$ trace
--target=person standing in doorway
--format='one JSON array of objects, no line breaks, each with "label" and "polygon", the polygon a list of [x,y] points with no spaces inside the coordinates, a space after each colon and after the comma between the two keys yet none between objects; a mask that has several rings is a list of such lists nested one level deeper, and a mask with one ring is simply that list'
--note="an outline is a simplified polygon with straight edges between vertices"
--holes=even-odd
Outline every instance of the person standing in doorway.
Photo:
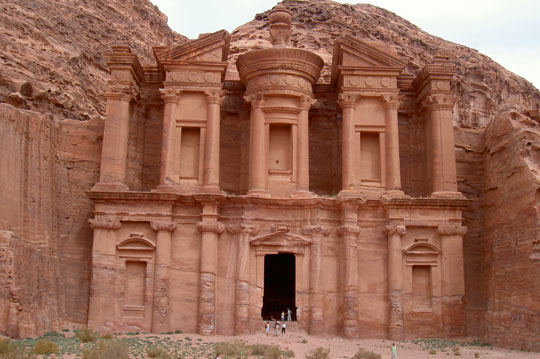
[{"label": "person standing in doorway", "polygon": [[275,331],[275,336],[278,336],[279,334],[280,322],[278,321],[276,321],[274,325]]},{"label": "person standing in doorway", "polygon": [[286,324],[284,321],[281,326],[282,330],[282,335],[285,335],[286,333]]},{"label": "person standing in doorway", "polygon": [[285,313],[283,310],[281,313],[281,320],[282,322],[285,321]]},{"label": "person standing in doorway", "polygon": [[291,319],[292,312],[289,307],[288,309],[287,307],[287,321],[290,322],[291,322],[292,318]]},{"label": "person standing in doorway", "polygon": [[270,324],[268,320],[265,325],[265,330],[266,336],[268,336],[270,328]]},{"label": "person standing in doorway", "polygon": [[392,359],[397,359],[397,348],[394,342],[392,345],[391,351],[392,349]]}]

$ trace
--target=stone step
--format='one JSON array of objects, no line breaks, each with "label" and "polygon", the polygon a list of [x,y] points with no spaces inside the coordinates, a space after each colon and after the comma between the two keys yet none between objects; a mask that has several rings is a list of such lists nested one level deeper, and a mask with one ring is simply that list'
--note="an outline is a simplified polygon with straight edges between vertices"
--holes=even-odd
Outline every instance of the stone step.
[{"label": "stone step", "polygon": [[[292,321],[290,322],[286,322],[286,333],[306,333],[305,329],[301,327],[301,325],[296,321]],[[270,333],[274,333],[274,326],[275,322],[274,321],[270,321]],[[266,321],[263,321],[261,326],[264,328]],[[281,326],[280,328],[280,334],[281,332]]]}]

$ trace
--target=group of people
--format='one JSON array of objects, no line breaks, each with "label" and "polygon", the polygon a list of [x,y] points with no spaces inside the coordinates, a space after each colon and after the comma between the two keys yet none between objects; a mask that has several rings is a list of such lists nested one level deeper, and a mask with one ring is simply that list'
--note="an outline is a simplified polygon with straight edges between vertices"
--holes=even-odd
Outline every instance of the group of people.
[{"label": "group of people", "polygon": [[[286,327],[287,325],[285,319],[285,313],[286,312],[282,311],[281,316],[281,321],[275,320],[274,324],[275,336],[278,336],[281,328],[281,335],[285,335],[286,333]],[[270,321],[265,322],[265,332],[268,337],[270,330],[270,325],[271,327]],[[289,323],[292,319],[292,312],[289,307],[288,309],[287,307],[287,320]]]}]

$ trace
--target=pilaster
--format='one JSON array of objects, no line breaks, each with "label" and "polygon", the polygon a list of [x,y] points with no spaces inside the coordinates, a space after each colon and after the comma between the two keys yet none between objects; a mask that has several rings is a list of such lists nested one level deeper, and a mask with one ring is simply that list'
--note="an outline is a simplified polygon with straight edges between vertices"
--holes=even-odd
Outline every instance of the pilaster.
[{"label": "pilaster", "polygon": [[354,140],[355,133],[354,122],[354,115],[357,98],[357,94],[341,93],[339,96],[338,102],[342,110],[342,191],[350,191],[354,189],[355,183],[354,159],[355,155]]},{"label": "pilaster", "polygon": [[260,92],[243,97],[246,101],[251,103],[250,128],[250,147],[249,170],[249,186],[248,195],[260,197],[269,197],[268,190],[268,166],[267,164],[268,148],[263,108],[264,104],[264,95]]},{"label": "pilaster", "polygon": [[403,263],[401,238],[406,232],[406,227],[402,225],[387,225],[386,230],[388,238],[388,292],[390,304],[389,325],[388,334],[390,339],[395,340],[400,340],[404,338],[403,307]]},{"label": "pilaster", "polygon": [[223,90],[210,90],[205,92],[207,99],[207,115],[206,136],[204,145],[205,147],[205,155],[203,169],[203,186],[201,190],[204,192],[220,192],[219,187],[219,161],[220,139],[220,110],[223,98]]},{"label": "pilaster", "polygon": [[386,132],[385,136],[386,172],[386,188],[390,190],[400,190],[401,188],[400,166],[399,151],[398,115],[399,102],[397,94],[383,96],[385,111],[385,126]]},{"label": "pilaster", "polygon": [[300,99],[300,106],[301,110],[298,117],[298,140],[297,147],[298,145],[297,156],[297,183],[296,190],[293,194],[293,197],[309,197],[313,195],[309,190],[309,109],[316,101],[312,97],[304,95]]}]

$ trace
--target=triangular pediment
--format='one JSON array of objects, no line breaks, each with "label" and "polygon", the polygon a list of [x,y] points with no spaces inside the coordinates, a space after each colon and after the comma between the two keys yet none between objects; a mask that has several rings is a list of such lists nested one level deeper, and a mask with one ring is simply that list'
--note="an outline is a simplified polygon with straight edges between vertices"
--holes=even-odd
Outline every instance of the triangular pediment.
[{"label": "triangular pediment", "polygon": [[311,240],[306,238],[302,236],[289,233],[281,232],[276,232],[261,236],[255,238],[250,241],[251,245],[260,246],[285,247],[305,246],[311,244]]},{"label": "triangular pediment", "polygon": [[201,35],[198,39],[190,40],[184,43],[171,48],[159,47],[154,48],[154,54],[158,63],[189,62],[223,62],[227,61],[230,38],[229,32],[221,30],[211,34]]}]

